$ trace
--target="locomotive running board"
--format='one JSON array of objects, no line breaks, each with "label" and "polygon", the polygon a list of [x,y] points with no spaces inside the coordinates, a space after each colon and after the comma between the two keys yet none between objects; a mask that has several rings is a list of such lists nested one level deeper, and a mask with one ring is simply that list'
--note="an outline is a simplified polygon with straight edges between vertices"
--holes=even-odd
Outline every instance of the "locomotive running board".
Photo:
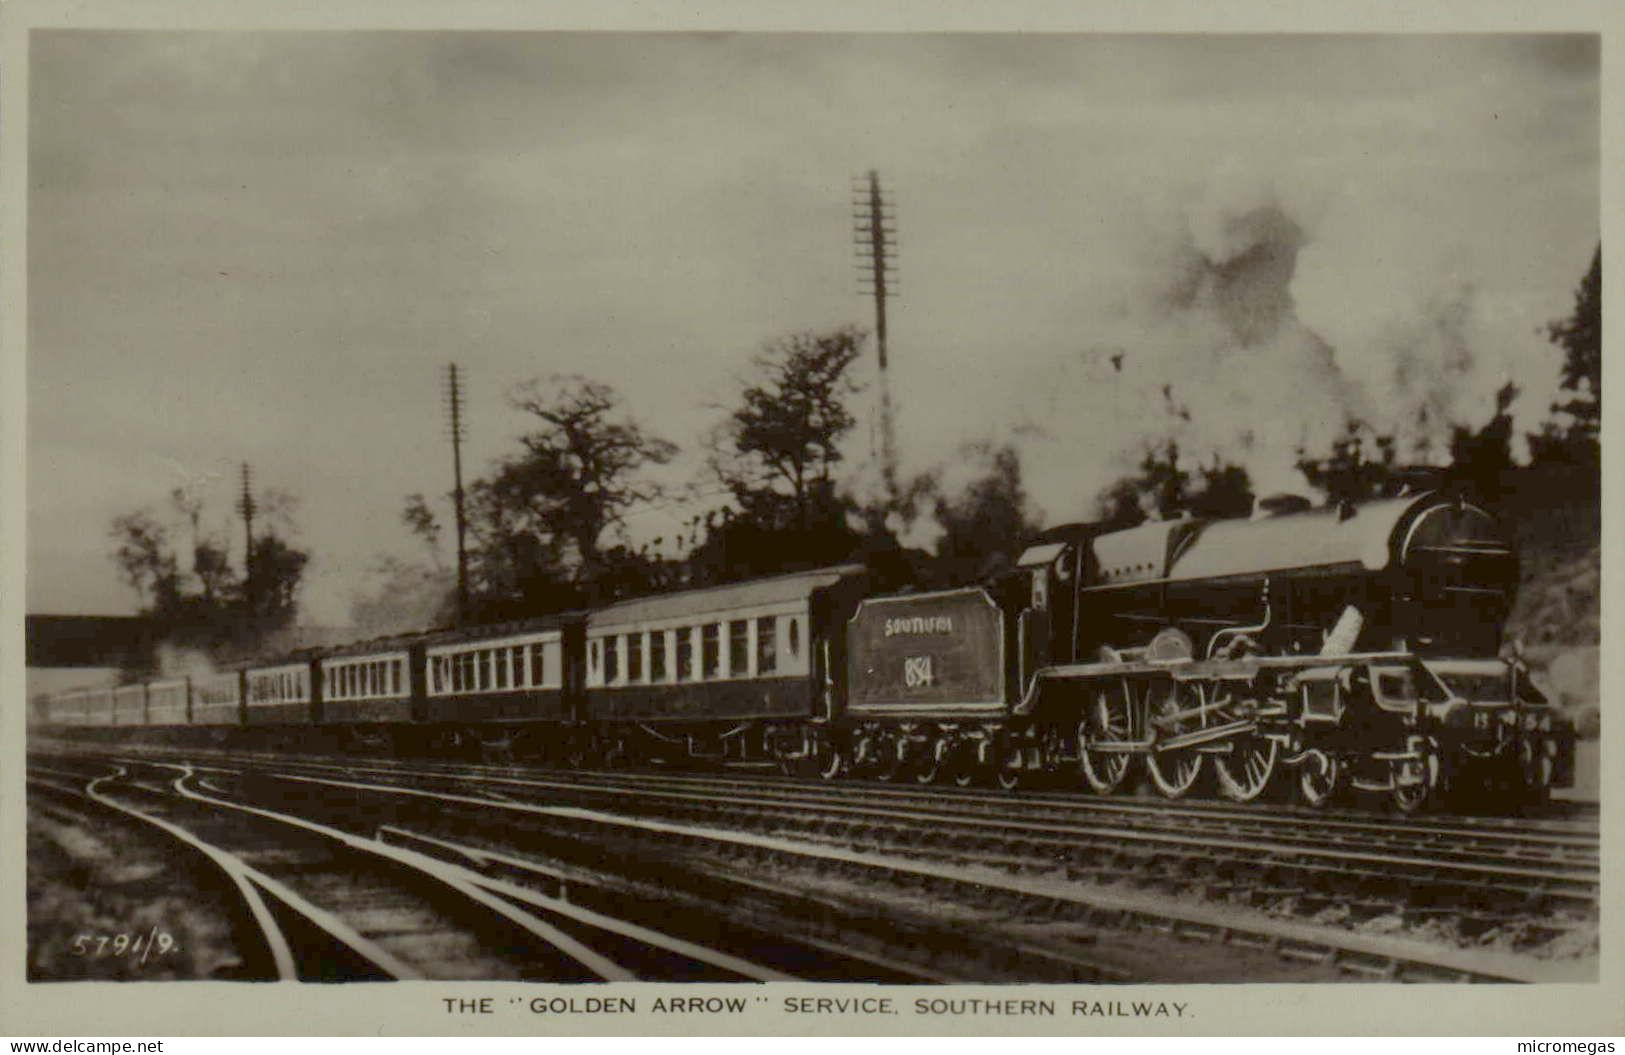
[{"label": "locomotive running board", "polygon": [[1210,680],[1250,680],[1263,672],[1289,672],[1319,668],[1366,664],[1405,665],[1423,662],[1413,652],[1389,651],[1322,655],[1250,656],[1233,659],[1110,662],[1079,664],[1063,664],[1042,668],[1034,674],[1026,695],[1013,709],[1013,715],[1024,716],[1032,714],[1044,684],[1154,675],[1168,677],[1176,681]]}]

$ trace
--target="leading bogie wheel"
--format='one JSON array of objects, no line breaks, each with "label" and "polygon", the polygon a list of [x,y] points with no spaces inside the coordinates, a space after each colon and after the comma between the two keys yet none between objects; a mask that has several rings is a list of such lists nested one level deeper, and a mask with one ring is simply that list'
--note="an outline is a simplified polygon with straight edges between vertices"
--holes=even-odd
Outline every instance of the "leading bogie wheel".
[{"label": "leading bogie wheel", "polygon": [[1419,758],[1411,759],[1396,759],[1390,763],[1391,800],[1399,811],[1406,814],[1418,812],[1427,804],[1439,782],[1439,763],[1437,754],[1424,748]]},{"label": "leading bogie wheel", "polygon": [[1344,772],[1342,764],[1336,756],[1315,750],[1299,765],[1298,786],[1300,797],[1305,805],[1318,809],[1326,807],[1341,792]]}]

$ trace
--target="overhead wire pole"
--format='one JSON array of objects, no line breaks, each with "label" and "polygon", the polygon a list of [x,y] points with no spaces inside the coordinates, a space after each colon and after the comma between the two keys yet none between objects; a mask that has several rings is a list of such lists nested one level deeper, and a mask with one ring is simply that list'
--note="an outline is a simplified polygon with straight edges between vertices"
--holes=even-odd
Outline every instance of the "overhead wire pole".
[{"label": "overhead wire pole", "polygon": [[243,518],[245,531],[244,578],[245,591],[251,607],[254,601],[253,546],[253,520],[257,507],[253,497],[252,486],[252,469],[248,462],[241,464],[241,495],[237,505],[237,510]]},{"label": "overhead wire pole", "polygon": [[862,292],[873,297],[875,308],[881,407],[881,458],[883,479],[890,499],[898,498],[896,437],[888,372],[886,298],[894,294],[896,235],[894,205],[883,197],[877,170],[871,170],[854,185],[854,244],[860,276],[868,286]]},{"label": "overhead wire pole", "polygon": [[452,443],[454,467],[454,503],[457,540],[457,609],[459,626],[467,622],[469,604],[467,580],[466,537],[466,524],[461,465],[461,443],[465,436],[465,427],[462,417],[462,381],[456,363],[448,364],[446,400],[449,417],[449,430]]}]

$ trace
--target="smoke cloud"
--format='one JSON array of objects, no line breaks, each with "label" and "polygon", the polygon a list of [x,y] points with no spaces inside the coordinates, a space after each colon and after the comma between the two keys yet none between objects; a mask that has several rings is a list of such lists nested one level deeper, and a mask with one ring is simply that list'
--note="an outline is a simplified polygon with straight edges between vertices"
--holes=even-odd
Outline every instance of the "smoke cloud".
[{"label": "smoke cloud", "polygon": [[[1494,393],[1508,379],[1515,358],[1548,355],[1551,380],[1525,392],[1514,407],[1519,433],[1536,428],[1557,388],[1557,359],[1536,335],[1508,331],[1459,270],[1388,258],[1368,243],[1345,255],[1337,243],[1346,230],[1327,220],[1327,197],[1222,167],[1203,190],[1156,218],[1123,262],[1135,280],[1124,285],[1087,346],[1045,362],[1025,378],[1018,420],[1029,488],[1052,522],[1091,518],[1100,488],[1135,468],[1149,446],[1173,440],[1188,471],[1219,458],[1245,467],[1257,492],[1314,492],[1295,467],[1300,451],[1323,456],[1352,419],[1377,434],[1393,435],[1402,460],[1443,463],[1452,425],[1482,426],[1495,411]],[[1307,311],[1297,295],[1307,286],[1313,298]]]}]

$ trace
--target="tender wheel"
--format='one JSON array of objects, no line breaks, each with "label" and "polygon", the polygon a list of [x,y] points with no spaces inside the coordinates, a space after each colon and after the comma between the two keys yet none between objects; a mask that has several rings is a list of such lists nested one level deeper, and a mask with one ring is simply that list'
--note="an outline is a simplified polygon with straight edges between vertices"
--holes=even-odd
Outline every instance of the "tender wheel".
[{"label": "tender wheel", "polygon": [[[1148,773],[1153,784],[1164,797],[1172,799],[1185,795],[1196,785],[1202,773],[1206,756],[1191,749],[1158,752],[1154,747],[1146,757]],[[1183,686],[1171,685],[1150,688],[1148,715],[1152,721],[1158,718],[1171,718],[1183,711],[1202,706],[1205,695],[1200,685],[1190,683]],[[1177,719],[1160,730],[1159,739],[1191,732],[1205,724],[1204,718]]]},{"label": "tender wheel", "polygon": [[926,746],[927,753],[913,769],[913,777],[916,783],[923,785],[946,782],[950,775],[958,766],[958,753],[955,744],[950,738],[947,743],[948,750],[944,752],[940,751],[943,738],[929,741]]},{"label": "tender wheel", "polygon": [[1326,807],[1342,791],[1343,767],[1335,756],[1315,750],[1299,766],[1298,785],[1300,796],[1304,804],[1316,809]]},{"label": "tender wheel", "polygon": [[1005,740],[998,754],[1001,760],[995,775],[997,786],[1005,790],[1015,790],[1026,785],[1030,779],[1028,773],[1023,767],[1024,758],[1020,743]]},{"label": "tender wheel", "polygon": [[1132,715],[1133,689],[1125,678],[1116,692],[1104,687],[1095,692],[1077,731],[1080,769],[1089,787],[1099,794],[1110,794],[1122,786],[1130,769],[1133,756],[1122,752],[1089,751],[1088,744],[1104,741],[1126,741],[1132,738]]},{"label": "tender wheel", "polygon": [[1236,739],[1230,755],[1214,755],[1213,759],[1216,777],[1221,793],[1225,798],[1238,802],[1249,802],[1258,799],[1269,787],[1275,774],[1279,746],[1277,741],[1257,736],[1247,736]]},{"label": "tender wheel", "polygon": [[895,782],[904,776],[906,768],[904,763],[897,755],[897,746],[893,741],[888,740],[881,743],[882,756],[876,761],[874,774],[877,779],[883,782]]},{"label": "tender wheel", "polygon": [[846,767],[846,759],[844,754],[835,744],[822,744],[820,750],[817,761],[817,776],[824,780],[834,780],[839,778],[843,773]]}]

